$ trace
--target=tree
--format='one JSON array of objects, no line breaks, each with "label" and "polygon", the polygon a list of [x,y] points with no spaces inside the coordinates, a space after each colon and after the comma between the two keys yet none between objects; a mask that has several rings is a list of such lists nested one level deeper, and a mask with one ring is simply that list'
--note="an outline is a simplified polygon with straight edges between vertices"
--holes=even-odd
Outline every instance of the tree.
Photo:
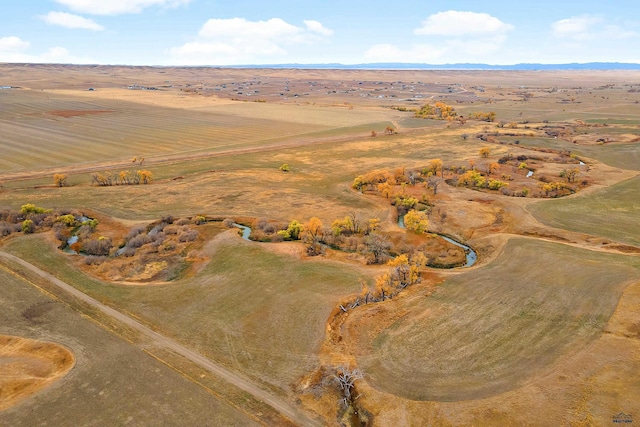
[{"label": "tree", "polygon": [[391,284],[398,289],[403,289],[406,287],[420,282],[420,275],[418,266],[414,263],[409,261],[407,255],[403,254],[389,261],[388,264],[391,268],[390,274],[391,280]]},{"label": "tree", "polygon": [[303,227],[301,234],[301,238],[308,246],[308,253],[311,255],[316,255],[320,253],[321,249],[319,243],[323,240],[324,236],[324,229],[322,221],[316,217],[312,217]]},{"label": "tree", "polygon": [[390,135],[391,135],[395,134],[395,129],[393,127],[389,126],[388,125],[385,129],[385,134]]},{"label": "tree", "polygon": [[489,148],[491,147],[483,147],[479,150],[479,154],[483,157],[485,158],[489,157],[491,149]]},{"label": "tree", "polygon": [[56,220],[55,221],[63,224],[68,227],[74,227],[77,225],[77,221],[73,214],[67,214],[59,216],[58,216]]},{"label": "tree", "polygon": [[378,233],[372,232],[365,239],[365,244],[367,251],[373,255],[372,263],[377,264],[381,263],[386,257],[387,251],[391,248],[391,244],[387,236]]},{"label": "tree", "polygon": [[496,172],[499,168],[499,164],[495,162],[489,163],[491,164],[486,165],[486,170],[488,175],[492,175],[491,174]]},{"label": "tree", "polygon": [[405,214],[404,218],[404,222],[406,229],[414,231],[418,234],[422,234],[427,232],[429,223],[428,218],[425,212],[415,210],[411,210]]},{"label": "tree", "polygon": [[289,224],[286,230],[287,236],[292,240],[298,240],[303,229],[303,226],[296,220],[292,220]]},{"label": "tree", "polygon": [[570,169],[565,169],[560,173],[560,177],[561,177],[566,179],[568,183],[574,182],[577,177],[580,173],[580,170],[577,168],[574,168]]},{"label": "tree", "polygon": [[420,175],[419,171],[415,170],[409,170],[407,174],[407,178],[409,182],[412,186],[414,186]]},{"label": "tree", "polygon": [[368,235],[377,230],[380,224],[380,222],[379,218],[370,218],[367,222],[365,231],[363,232],[367,235]]},{"label": "tree", "polygon": [[385,182],[378,184],[377,189],[380,193],[380,194],[386,198],[388,198],[392,195],[393,191],[393,188],[390,183],[385,181]]},{"label": "tree", "polygon": [[150,171],[146,170],[138,170],[136,173],[137,176],[139,181],[143,184],[147,184],[153,181],[153,175]]},{"label": "tree", "polygon": [[288,164],[284,163],[279,168],[280,171],[285,172],[289,172],[290,170],[290,168]]},{"label": "tree", "polygon": [[357,176],[354,180],[352,184],[352,187],[360,192],[362,192],[363,188],[367,183],[363,176]]},{"label": "tree", "polygon": [[53,175],[54,183],[57,187],[62,187],[67,185],[67,174],[57,173]]},{"label": "tree", "polygon": [[130,185],[132,181],[131,176],[131,172],[127,170],[122,170],[124,171],[119,172],[118,176],[120,180],[121,183],[125,185]]},{"label": "tree", "polygon": [[474,170],[470,170],[461,175],[458,179],[458,186],[467,186],[480,187],[484,187],[486,181],[484,177],[478,172]]},{"label": "tree", "polygon": [[371,137],[377,137],[377,132],[374,130],[372,130],[371,133]]},{"label": "tree", "polygon": [[22,226],[22,230],[25,234],[29,234],[34,232],[35,231],[35,227],[34,223],[31,219],[27,219],[23,221]]},{"label": "tree", "polygon": [[21,208],[21,213],[25,215],[32,214],[42,214],[49,213],[52,211],[44,208],[38,207],[34,204],[28,203],[29,204],[22,205]]},{"label": "tree", "polygon": [[362,379],[362,373],[357,369],[352,369],[346,366],[342,366],[336,369],[336,374],[334,375],[334,379],[338,386],[343,396],[341,400],[342,404],[347,407],[353,402],[353,393],[355,381]]},{"label": "tree", "polygon": [[441,175],[443,178],[444,170],[443,166],[443,162],[441,159],[438,158],[430,160],[429,164],[429,168],[430,172],[434,175],[437,175],[439,171]]},{"label": "tree", "polygon": [[390,273],[384,273],[377,277],[375,281],[375,289],[376,293],[382,301],[391,297],[393,293],[394,288],[392,279]]},{"label": "tree", "polygon": [[427,186],[433,190],[434,196],[435,194],[436,196],[438,187],[443,181],[442,179],[432,175],[433,176],[428,177],[427,180]]}]

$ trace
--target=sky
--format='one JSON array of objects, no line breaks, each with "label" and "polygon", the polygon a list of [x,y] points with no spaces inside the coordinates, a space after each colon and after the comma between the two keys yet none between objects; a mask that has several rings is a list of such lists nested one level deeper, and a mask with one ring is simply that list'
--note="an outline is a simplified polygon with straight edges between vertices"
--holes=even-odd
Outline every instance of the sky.
[{"label": "sky", "polygon": [[0,62],[101,64],[169,66],[174,65],[244,65],[341,63],[348,64],[391,62],[439,64],[462,63],[481,63],[497,65],[532,63],[640,62],[640,8],[635,0],[608,0],[465,1],[436,2],[424,0],[383,1],[378,0],[0,0]]}]

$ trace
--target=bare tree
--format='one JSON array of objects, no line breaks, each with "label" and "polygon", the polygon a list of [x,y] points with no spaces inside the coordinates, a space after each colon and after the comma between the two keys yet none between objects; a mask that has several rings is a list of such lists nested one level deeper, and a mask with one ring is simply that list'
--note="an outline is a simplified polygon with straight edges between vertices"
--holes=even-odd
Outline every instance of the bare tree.
[{"label": "bare tree", "polygon": [[412,186],[413,186],[417,183],[416,182],[420,176],[420,172],[416,170],[409,170],[407,174],[407,178]]},{"label": "bare tree", "polygon": [[343,397],[341,401],[345,406],[349,406],[354,400],[353,394],[355,382],[356,381],[363,378],[362,373],[356,368],[352,369],[345,365],[336,368],[336,374],[334,374],[334,380],[338,386],[341,392]]},{"label": "bare tree", "polygon": [[387,250],[391,248],[391,244],[387,236],[377,233],[370,233],[365,239],[365,244],[368,252],[370,252],[373,256],[373,263],[376,264],[380,263],[384,261]]},{"label": "bare tree", "polygon": [[427,178],[427,186],[433,190],[435,196],[437,193],[438,186],[444,181],[440,178],[439,178],[434,175],[431,176]]}]

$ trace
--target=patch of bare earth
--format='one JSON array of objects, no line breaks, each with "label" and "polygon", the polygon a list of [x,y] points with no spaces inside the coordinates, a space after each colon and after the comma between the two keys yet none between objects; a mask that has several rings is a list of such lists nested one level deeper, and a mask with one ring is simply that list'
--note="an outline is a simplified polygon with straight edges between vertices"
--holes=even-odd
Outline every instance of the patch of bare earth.
[{"label": "patch of bare earth", "polygon": [[0,411],[8,408],[64,377],[75,364],[75,358],[71,352],[58,344],[34,340],[21,337],[0,335]]}]

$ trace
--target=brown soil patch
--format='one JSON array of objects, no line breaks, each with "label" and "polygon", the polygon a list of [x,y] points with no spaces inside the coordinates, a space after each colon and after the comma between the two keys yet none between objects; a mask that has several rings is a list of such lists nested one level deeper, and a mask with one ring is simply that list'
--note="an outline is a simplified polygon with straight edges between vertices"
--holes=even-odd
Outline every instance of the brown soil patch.
[{"label": "brown soil patch", "polygon": [[0,411],[8,408],[60,379],[69,372],[75,363],[75,358],[71,352],[58,344],[33,340],[21,337],[0,335]]},{"label": "brown soil patch", "polygon": [[67,118],[88,115],[93,115],[112,112],[108,110],[54,110],[46,113],[47,114]]}]

